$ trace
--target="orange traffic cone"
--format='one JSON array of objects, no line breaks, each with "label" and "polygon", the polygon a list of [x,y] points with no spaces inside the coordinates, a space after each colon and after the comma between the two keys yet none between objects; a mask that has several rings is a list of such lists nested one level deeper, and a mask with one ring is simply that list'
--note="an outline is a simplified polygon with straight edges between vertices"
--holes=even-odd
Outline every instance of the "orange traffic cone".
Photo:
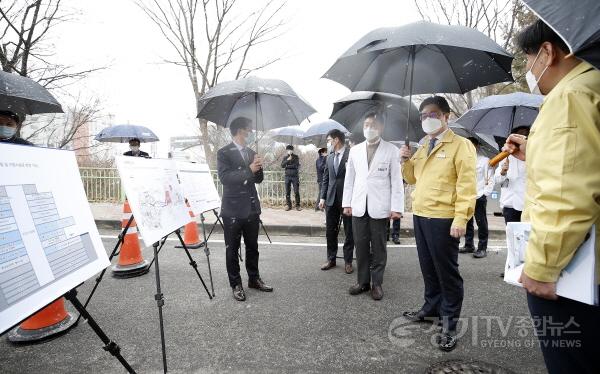
[{"label": "orange traffic cone", "polygon": [[[189,210],[189,214],[192,219],[189,223],[185,225],[184,230],[184,242],[187,248],[196,249],[204,246],[204,242],[200,238],[196,221],[195,216],[191,208],[189,203],[187,203]],[[180,245],[176,245],[175,248],[184,248]]]},{"label": "orange traffic cone", "polygon": [[[134,219],[128,229],[121,246],[118,262],[118,264],[112,267],[112,276],[118,278],[127,278],[139,276],[145,274],[149,271],[149,263],[143,259],[139,241],[136,223]],[[122,228],[124,229],[132,215],[132,213],[128,201],[126,200],[123,207]]]},{"label": "orange traffic cone", "polygon": [[8,340],[12,342],[21,344],[34,343],[57,337],[65,333],[75,326],[77,319],[65,309],[64,298],[60,298],[49,305],[42,309],[26,320],[19,326],[11,331],[8,335]]}]

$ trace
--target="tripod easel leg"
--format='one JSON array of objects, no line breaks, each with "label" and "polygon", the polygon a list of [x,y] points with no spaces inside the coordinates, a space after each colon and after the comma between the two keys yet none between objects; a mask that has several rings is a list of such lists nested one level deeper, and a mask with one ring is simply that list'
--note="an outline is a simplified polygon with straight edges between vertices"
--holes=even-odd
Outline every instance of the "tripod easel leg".
[{"label": "tripod easel leg", "polygon": [[181,236],[180,231],[178,228],[175,232],[175,233],[180,241],[182,246],[188,257],[190,261],[190,263],[189,263],[195,271],[199,278],[206,292],[209,297],[209,300],[213,298],[206,285],[198,269],[197,263],[194,261],[188,249]]},{"label": "tripod easel leg", "polygon": [[167,365],[166,350],[164,330],[164,323],[163,319],[162,308],[164,304],[164,300],[163,295],[161,291],[160,280],[159,266],[158,255],[158,250],[159,242],[153,243],[154,255],[154,262],[156,278],[156,289],[155,300],[156,300],[159,313],[159,320],[161,340],[162,353],[163,367],[164,373],[167,373]]},{"label": "tripod easel leg", "polygon": [[[211,286],[212,296],[215,297],[214,287],[212,273],[210,261],[210,252],[207,239],[204,240],[204,250],[207,258],[207,262],[209,273],[210,282]],[[202,234],[204,238],[206,238],[205,218],[203,214],[200,214],[201,222]]]},{"label": "tripod easel leg", "polygon": [[103,348],[105,350],[118,359],[125,369],[130,373],[135,373],[134,369],[129,364],[123,357],[120,352],[120,348],[116,342],[111,341],[77,298],[77,292],[75,288],[65,294],[65,298],[70,301],[79,313],[88,323],[105,345]]},{"label": "tripod easel leg", "polygon": [[216,218],[216,220],[213,224],[209,233],[205,240],[208,240],[212,234],[218,222],[220,224],[223,231],[224,233],[224,227],[223,223],[220,218],[215,208],[212,211]]},{"label": "tripod easel leg", "polygon": [[263,223],[262,219],[259,219],[260,224],[264,232],[267,237],[267,240],[268,238],[270,244],[272,244],[272,241]]}]

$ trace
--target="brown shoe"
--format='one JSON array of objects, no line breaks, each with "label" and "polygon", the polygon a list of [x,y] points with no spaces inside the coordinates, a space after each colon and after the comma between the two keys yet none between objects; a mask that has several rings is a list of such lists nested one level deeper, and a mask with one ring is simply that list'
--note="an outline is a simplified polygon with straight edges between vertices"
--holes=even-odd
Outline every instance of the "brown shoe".
[{"label": "brown shoe", "polygon": [[346,263],[345,266],[345,273],[348,274],[352,274],[353,272],[353,268],[351,263]]},{"label": "brown shoe", "polygon": [[382,299],[383,295],[383,291],[381,286],[380,285],[376,285],[372,287],[371,292],[372,299],[377,301]]},{"label": "brown shoe", "polygon": [[328,270],[334,268],[332,267],[336,267],[336,262],[334,261],[328,261],[321,266],[321,270]]},{"label": "brown shoe", "polygon": [[272,287],[265,284],[262,280],[263,279],[258,278],[258,279],[251,281],[250,279],[248,282],[248,288],[258,289],[259,291],[268,292],[272,292],[273,288]]}]

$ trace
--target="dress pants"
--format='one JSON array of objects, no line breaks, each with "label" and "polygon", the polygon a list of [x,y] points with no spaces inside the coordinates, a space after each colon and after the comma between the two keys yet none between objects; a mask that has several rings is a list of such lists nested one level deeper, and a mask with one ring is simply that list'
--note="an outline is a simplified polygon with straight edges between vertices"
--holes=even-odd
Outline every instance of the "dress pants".
[{"label": "dress pants", "polygon": [[293,185],[295,196],[295,200],[296,208],[300,206],[299,180],[299,176],[285,176],[286,203],[288,207],[292,207],[291,196],[291,189]]},{"label": "dress pants", "polygon": [[249,280],[252,281],[260,278],[259,274],[258,263],[259,259],[258,244],[258,238],[260,219],[259,214],[253,213],[248,218],[244,219],[232,217],[222,217],[224,228],[224,233],[226,249],[226,266],[230,285],[232,288],[242,284],[238,255],[238,248],[240,248],[242,235],[246,249],[245,256],[245,264]]},{"label": "dress pants", "polygon": [[387,260],[387,246],[386,235],[389,223],[389,218],[379,219],[372,219],[367,213],[361,217],[352,216],[352,222],[353,236],[355,241],[357,266],[357,274],[358,284],[365,286],[370,284],[373,286],[382,285],[384,272]]},{"label": "dress pants", "polygon": [[589,374],[600,372],[600,357],[598,347],[598,340],[600,336],[600,307],[589,305],[561,297],[557,301],[543,299],[528,293],[527,297],[530,313],[536,330],[547,369],[550,374],[568,374],[572,373]]},{"label": "dress pants", "polygon": [[[391,225],[391,238],[394,239],[399,239],[400,235],[401,218],[396,220],[392,220]],[[388,238],[389,240],[389,236],[388,234]]]},{"label": "dress pants", "polygon": [[474,248],[474,221],[476,221],[478,229],[478,243],[477,250],[487,250],[489,232],[488,231],[487,208],[487,199],[485,195],[479,197],[476,201],[474,216],[468,222],[466,227],[465,242],[465,246],[468,247]]},{"label": "dress pants", "polygon": [[512,208],[508,207],[504,207],[503,210],[503,214],[505,221],[505,223],[514,222],[519,222],[521,221],[521,217],[522,211],[516,210]]},{"label": "dress pants", "polygon": [[345,237],[343,248],[344,260],[346,264],[351,264],[353,260],[354,244],[352,228],[352,217],[342,215],[343,210],[341,206],[341,200],[332,206],[326,206],[326,227],[327,249],[327,260],[335,262],[336,260],[338,249],[338,240],[340,224],[340,219],[344,220],[343,221]]},{"label": "dress pants", "polygon": [[318,182],[318,190],[319,192],[317,196],[316,201],[315,210],[318,210],[319,208],[320,198],[320,194],[322,186],[322,182]]},{"label": "dress pants", "polygon": [[464,294],[463,281],[458,268],[458,253],[460,240],[449,235],[453,219],[430,218],[413,215],[416,244],[420,265],[425,287],[424,297],[425,302],[421,309],[428,317],[442,317],[444,332],[455,332],[457,323],[460,316]]}]

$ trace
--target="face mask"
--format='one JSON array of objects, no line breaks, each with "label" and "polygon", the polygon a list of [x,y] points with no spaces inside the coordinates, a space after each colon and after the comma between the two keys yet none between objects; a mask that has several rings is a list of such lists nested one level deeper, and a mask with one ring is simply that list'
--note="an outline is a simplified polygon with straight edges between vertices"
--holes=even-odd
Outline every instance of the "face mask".
[{"label": "face mask", "polygon": [[436,132],[440,129],[442,128],[442,122],[440,119],[432,118],[426,118],[426,119],[422,121],[422,127],[423,131],[427,134],[432,134]]},{"label": "face mask", "polygon": [[130,150],[135,153],[139,152],[140,148],[139,146],[130,146]]},{"label": "face mask", "polygon": [[292,155],[293,151],[292,150],[288,150],[287,153],[288,155]]},{"label": "face mask", "polygon": [[0,138],[6,139],[10,139],[11,138],[16,134],[16,129],[17,128],[8,126],[0,125]]},{"label": "face mask", "polygon": [[252,131],[248,133],[246,137],[246,144],[250,144],[255,142],[256,138],[254,131]]},{"label": "face mask", "polygon": [[541,49],[540,49],[537,54],[531,67],[526,73],[526,81],[531,93],[535,94],[540,95],[542,94],[539,88],[538,84],[546,70],[547,70],[548,66],[545,67],[540,76],[537,80],[535,76],[532,72],[532,69],[540,55],[541,51]]},{"label": "face mask", "polygon": [[372,128],[364,128],[363,131],[363,133],[365,137],[368,141],[372,141],[378,138],[379,136],[379,131],[376,130]]}]

